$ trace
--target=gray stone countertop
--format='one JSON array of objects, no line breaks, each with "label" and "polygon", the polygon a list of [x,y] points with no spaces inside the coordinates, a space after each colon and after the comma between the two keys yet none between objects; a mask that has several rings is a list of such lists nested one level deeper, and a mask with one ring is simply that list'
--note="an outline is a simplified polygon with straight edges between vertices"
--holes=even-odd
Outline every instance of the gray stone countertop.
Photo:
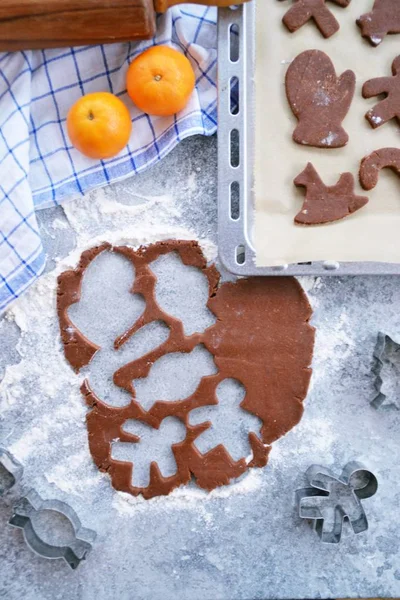
[{"label": "gray stone countertop", "polygon": [[[84,405],[79,393],[79,380],[62,358],[53,299],[56,271],[78,243],[80,248],[111,233],[114,240],[125,224],[137,240],[152,241],[155,235],[193,235],[210,248],[216,241],[217,138],[196,138],[183,141],[167,158],[151,170],[59,208],[40,211],[38,217],[48,260],[45,275],[11,313],[0,321],[0,444],[11,450],[25,466],[23,485],[0,501],[0,596],[12,600],[97,600],[113,598],[122,600],[241,600],[299,598],[400,597],[400,462],[399,433],[400,429],[399,372],[394,364],[385,374],[395,407],[377,410],[370,404],[374,397],[373,352],[379,330],[400,341],[400,277],[301,278],[314,310],[313,323],[317,331],[312,384],[301,423],[273,446],[268,467],[254,471],[231,486],[208,495],[191,487],[149,502],[128,498],[112,489],[108,476],[99,474],[88,453]],[[312,528],[296,516],[293,491],[304,485],[304,472],[313,462],[340,469],[350,460],[360,460],[378,476],[379,492],[364,503],[370,529],[356,537],[346,523],[340,545],[322,545]],[[71,504],[84,525],[98,532],[93,552],[75,572],[62,561],[47,561],[33,554],[25,545],[21,531],[7,526],[16,497],[31,487],[47,498],[55,497]],[[72,255],[74,265],[79,255]]]}]

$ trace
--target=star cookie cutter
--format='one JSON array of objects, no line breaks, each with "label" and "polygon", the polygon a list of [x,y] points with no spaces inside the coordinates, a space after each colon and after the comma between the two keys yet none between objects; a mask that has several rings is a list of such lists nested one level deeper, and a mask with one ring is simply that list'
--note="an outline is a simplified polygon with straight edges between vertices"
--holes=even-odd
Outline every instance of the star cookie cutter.
[{"label": "star cookie cutter", "polygon": [[[86,558],[91,549],[96,537],[96,532],[82,527],[79,518],[73,509],[67,504],[58,500],[43,500],[37,492],[31,490],[15,504],[13,515],[9,521],[9,525],[22,529],[26,543],[35,553],[42,557],[49,559],[56,559],[63,558],[72,569],[76,569],[82,560]],[[53,511],[59,513],[69,520],[75,532],[75,539],[64,546],[60,546],[47,543],[35,530],[33,520],[36,514],[42,511]]]},{"label": "star cookie cutter", "polygon": [[339,478],[330,469],[317,465],[313,465],[307,470],[306,475],[311,487],[297,490],[296,499],[300,518],[314,521],[314,528],[323,543],[339,543],[342,535],[343,523],[345,519],[349,521],[355,534],[368,530],[368,521],[361,500],[372,497],[378,490],[378,481],[374,474],[368,470],[360,463],[352,461],[345,466]]},{"label": "star cookie cutter", "polygon": [[11,489],[21,480],[23,472],[23,466],[16,460],[12,454],[3,448],[0,447],[0,497],[4,496]]},{"label": "star cookie cutter", "polygon": [[388,410],[400,410],[400,406],[397,406],[394,402],[388,401],[387,403],[388,397],[382,390],[384,382],[382,378],[382,370],[385,365],[385,357],[399,353],[398,354],[398,363],[400,369],[400,345],[392,339],[389,335],[379,332],[373,355],[374,359],[374,364],[372,368],[372,371],[376,378],[375,381],[375,387],[377,394],[371,402],[372,406],[377,409]]}]

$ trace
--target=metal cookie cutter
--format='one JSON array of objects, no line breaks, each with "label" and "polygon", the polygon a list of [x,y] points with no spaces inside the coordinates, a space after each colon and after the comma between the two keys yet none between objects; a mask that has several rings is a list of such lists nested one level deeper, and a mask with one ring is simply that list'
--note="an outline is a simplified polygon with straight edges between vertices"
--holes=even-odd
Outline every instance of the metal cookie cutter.
[{"label": "metal cookie cutter", "polygon": [[296,491],[296,497],[300,518],[314,521],[314,527],[323,543],[340,543],[344,518],[348,519],[355,534],[368,530],[368,521],[360,500],[372,497],[378,489],[378,483],[375,475],[358,462],[353,461],[347,464],[338,478],[331,470],[321,466],[313,465],[307,470],[306,475],[311,487],[302,489]]},{"label": "metal cookie cutter", "polygon": [[[73,509],[66,503],[56,500],[43,500],[33,489],[27,493],[25,497],[20,499],[14,507],[14,513],[8,524],[22,529],[26,543],[33,551],[44,558],[53,559],[63,558],[72,569],[76,569],[82,560],[84,560],[89,552],[96,537],[96,533],[92,530],[83,528],[77,515]],[[54,511],[60,513],[70,521],[75,533],[75,539],[67,545],[61,546],[49,544],[36,533],[33,522],[35,515],[42,511]]]},{"label": "metal cookie cutter", "polygon": [[372,370],[376,377],[375,382],[375,386],[377,394],[371,403],[374,408],[381,408],[387,410],[400,410],[400,405],[396,404],[396,400],[397,394],[395,393],[389,398],[382,390],[383,385],[382,370],[387,363],[395,365],[393,361],[394,357],[398,363],[398,368],[400,372],[400,344],[396,343],[389,335],[379,332],[376,345],[374,351],[374,364]]},{"label": "metal cookie cutter", "polygon": [[0,447],[0,497],[4,495],[22,478],[23,470],[22,466],[13,456],[10,452]]}]

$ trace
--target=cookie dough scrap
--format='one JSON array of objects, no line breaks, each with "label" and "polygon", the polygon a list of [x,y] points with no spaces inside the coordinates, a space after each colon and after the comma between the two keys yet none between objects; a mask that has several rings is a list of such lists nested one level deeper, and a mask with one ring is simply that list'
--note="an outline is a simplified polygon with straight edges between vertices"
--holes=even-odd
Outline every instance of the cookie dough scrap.
[{"label": "cookie dough scrap", "polygon": [[357,21],[357,25],[360,27],[362,36],[368,39],[372,46],[376,46],[380,45],[384,38],[389,34],[395,34],[400,33],[400,4],[399,0],[375,0],[371,12],[362,15]]},{"label": "cookie dough scrap", "polygon": [[364,190],[372,190],[378,184],[380,170],[386,168],[390,168],[400,176],[400,149],[396,148],[383,148],[372,153],[363,159],[361,163],[359,177],[360,175],[360,182]]},{"label": "cookie dough scrap", "polygon": [[382,77],[368,80],[364,85],[362,90],[362,94],[365,100],[376,96],[385,95],[385,98],[369,111],[365,115],[371,126],[375,129],[383,125],[389,121],[395,118],[400,121],[400,55],[393,61],[392,68],[393,77]]},{"label": "cookie dough scrap", "polygon": [[[328,38],[335,34],[340,28],[338,21],[326,5],[326,0],[294,0],[293,6],[287,11],[282,20],[285,25],[290,32],[295,32],[309,21],[313,20],[324,37]],[[332,2],[344,8],[350,4],[351,0],[329,0]]]},{"label": "cookie dough scrap", "polygon": [[[303,413],[303,403],[309,386],[314,340],[314,329],[309,323],[312,313],[308,300],[296,278],[254,278],[219,284],[220,276],[214,265],[209,266],[196,241],[166,241],[136,250],[127,246],[115,247],[105,244],[84,253],[77,268],[61,274],[58,281],[58,315],[66,359],[78,373],[100,349],[81,334],[68,316],[69,305],[80,301],[82,284],[87,267],[101,252],[117,252],[134,264],[135,278],[131,293],[141,293],[146,303],[144,313],[119,339],[120,345],[147,323],[158,320],[164,321],[170,329],[169,338],[160,346],[144,356],[125,365],[114,374],[114,383],[131,393],[130,403],[122,408],[110,406],[95,395],[90,386],[90,375],[82,384],[82,393],[89,408],[87,423],[90,452],[97,468],[108,473],[115,489],[137,496],[141,493],[145,499],[167,494],[193,477],[199,487],[208,490],[227,484],[253,467],[264,467],[267,463],[272,443],[284,435],[298,423]],[[209,284],[208,308],[217,318],[215,324],[201,332],[186,337],[181,321],[162,310],[157,303],[155,294],[156,278],[151,269],[151,262],[167,252],[177,252],[184,264],[201,269]],[[195,441],[211,424],[190,425],[190,414],[195,408],[218,405],[217,388],[221,382],[229,378],[237,380],[247,392],[239,407],[261,420],[259,434],[249,433],[249,442],[253,455],[251,460],[233,460],[226,448],[220,444],[203,455],[196,447]],[[199,344],[203,344],[212,355],[219,371],[214,375],[203,377],[192,395],[180,401],[160,401],[156,398],[147,412],[137,400],[133,381],[147,377],[155,361],[171,353],[190,351]],[[168,416],[179,419],[187,431],[184,439],[171,447],[177,466],[176,474],[168,477],[163,476],[156,461],[151,464],[149,486],[136,488],[132,481],[133,463],[116,460],[111,456],[113,440],[118,439],[126,443],[140,443],[140,438],[125,431],[123,425],[132,419],[158,430]]]},{"label": "cookie dough scrap", "polygon": [[360,209],[368,203],[368,197],[357,196],[354,192],[355,181],[352,173],[345,173],[341,175],[337,184],[329,187],[324,184],[318,174],[313,165],[309,163],[304,171],[294,180],[294,184],[298,187],[302,187],[306,189],[306,196],[301,210],[295,217],[295,223],[302,225],[315,225],[333,222],[344,218]]},{"label": "cookie dough scrap", "polygon": [[349,70],[337,77],[333,63],[325,53],[317,50],[308,50],[296,57],[289,67],[286,74],[286,94],[293,113],[298,120],[298,124],[293,134],[293,139],[296,143],[321,148],[339,148],[345,146],[350,138],[341,125],[348,112],[354,96],[356,79],[354,73]]}]

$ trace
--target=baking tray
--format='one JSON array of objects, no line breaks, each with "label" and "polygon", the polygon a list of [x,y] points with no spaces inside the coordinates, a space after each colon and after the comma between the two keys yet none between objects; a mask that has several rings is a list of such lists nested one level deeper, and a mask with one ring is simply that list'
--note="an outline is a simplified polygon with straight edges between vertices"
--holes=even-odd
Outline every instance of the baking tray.
[{"label": "baking tray", "polygon": [[[246,4],[219,10],[218,27],[218,83],[219,87],[218,110],[218,236],[219,256],[222,263],[229,271],[240,276],[303,275],[317,276],[326,275],[381,275],[400,274],[400,263],[354,262],[339,263],[335,261],[302,263],[271,267],[257,267],[255,249],[252,238],[254,213],[253,190],[253,159],[255,119],[255,82],[253,77],[255,60],[255,1]],[[235,98],[238,91],[238,107],[231,108],[235,104],[231,97]]]}]

